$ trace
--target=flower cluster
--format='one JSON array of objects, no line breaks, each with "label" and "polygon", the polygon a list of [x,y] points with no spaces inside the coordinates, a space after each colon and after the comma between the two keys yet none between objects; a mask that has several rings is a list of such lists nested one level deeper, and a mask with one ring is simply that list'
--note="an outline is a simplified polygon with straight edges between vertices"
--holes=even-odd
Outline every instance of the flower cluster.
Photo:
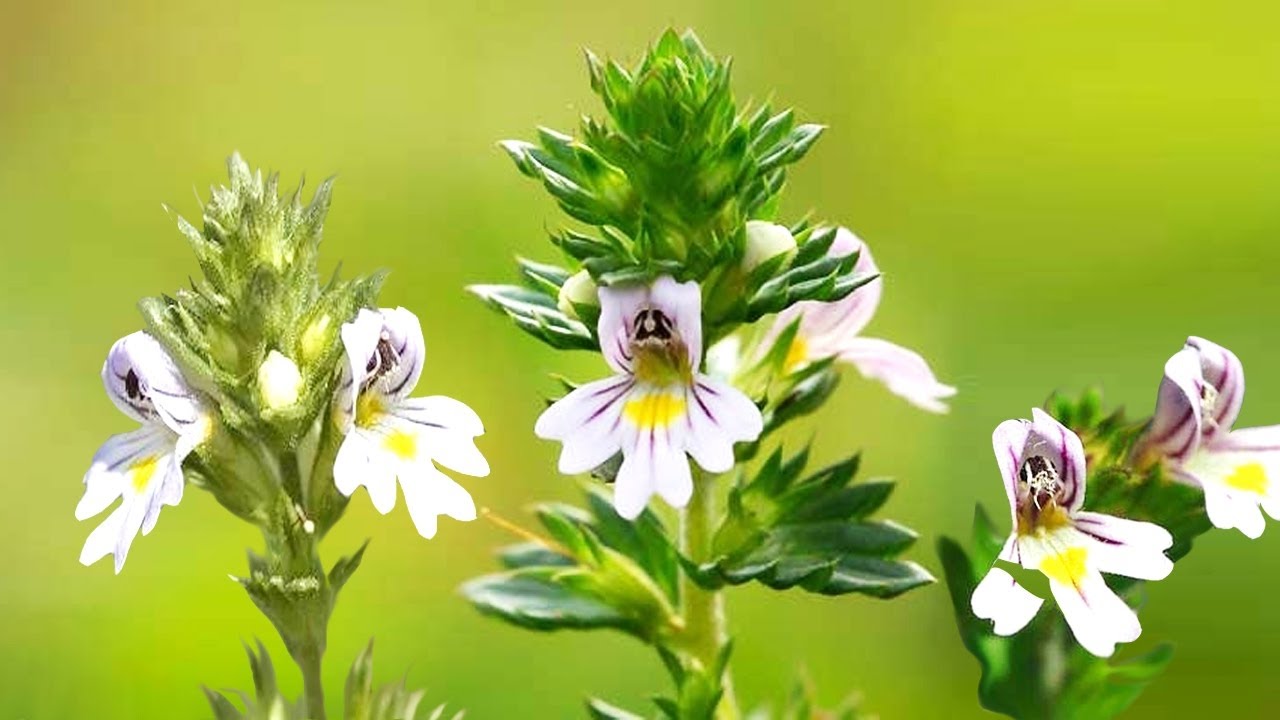
[{"label": "flower cluster", "polygon": [[[484,432],[480,419],[468,406],[447,397],[409,398],[423,370],[424,343],[418,318],[403,308],[392,310],[361,310],[355,321],[342,325],[341,334],[346,351],[340,387],[333,401],[333,420],[345,436],[332,473],[338,489],[347,497],[363,484],[378,511],[386,515],[395,505],[397,476],[414,524],[425,538],[433,537],[441,513],[462,521],[475,519],[475,506],[466,490],[435,468],[434,462],[472,476],[487,476],[489,467],[472,440]],[[183,461],[214,432],[216,414],[209,398],[191,387],[168,352],[149,334],[139,331],[118,341],[111,350],[101,372],[108,395],[121,411],[142,424],[142,428],[110,438],[98,451],[84,479],[85,493],[76,510],[77,520],[91,518],[121,499],[119,507],[88,536],[80,560],[87,565],[112,554],[118,574],[137,533],[147,534],[154,528],[163,505],[178,505],[184,494]],[[297,389],[280,390],[296,383],[297,371],[291,360],[273,351],[259,373],[265,393],[278,405],[280,393],[296,398]]]},{"label": "flower cluster", "polygon": [[[626,518],[636,518],[654,493],[678,509],[688,503],[693,482],[686,454],[708,473],[723,473],[735,466],[734,443],[756,441],[765,425],[759,408],[739,388],[703,372],[703,297],[698,283],[661,276],[649,284],[627,283],[597,289],[583,272],[566,279],[557,302],[563,309],[599,303],[597,334],[602,353],[614,376],[579,386],[540,415],[534,431],[540,437],[563,442],[559,471],[571,475],[597,469],[621,451],[623,460],[616,472],[616,508]],[[755,346],[743,351],[738,335],[729,336],[713,350],[708,365],[739,366],[744,355],[759,363],[767,353],[782,351],[781,376],[789,376],[818,361],[845,361],[918,407],[935,412],[946,412],[944,401],[957,390],[938,381],[922,356],[885,340],[859,336],[878,308],[882,292],[880,272],[865,244],[846,228],[835,229],[827,255],[834,259],[854,258],[854,272],[871,280],[850,295],[832,302],[802,301],[780,312]],[[765,262],[794,253],[797,244],[789,229],[763,221],[747,222],[743,265],[749,272]]]},{"label": "flower cluster", "polygon": [[[996,559],[1041,573],[1048,578],[1050,589],[1078,643],[1099,657],[1111,656],[1117,643],[1133,642],[1142,631],[1136,614],[1102,578],[1102,572],[1142,580],[1158,580],[1169,576],[1174,564],[1166,554],[1175,542],[1171,532],[1158,524],[1085,511],[1087,456],[1079,435],[1037,408],[1031,421],[1010,420],[997,427],[992,441],[1010,505],[1012,532]],[[1202,489],[1205,512],[1216,528],[1236,528],[1253,539],[1261,535],[1264,527],[1263,512],[1280,519],[1280,496],[1270,482],[1280,471],[1280,426],[1232,430],[1244,397],[1243,367],[1232,351],[1194,336],[1166,364],[1154,416],[1139,433],[1131,448],[1133,467],[1161,472],[1166,478]],[[995,635],[1012,635],[1030,623],[1044,601],[1022,588],[1007,570],[994,565],[973,591],[970,602],[974,615],[992,621]]]}]

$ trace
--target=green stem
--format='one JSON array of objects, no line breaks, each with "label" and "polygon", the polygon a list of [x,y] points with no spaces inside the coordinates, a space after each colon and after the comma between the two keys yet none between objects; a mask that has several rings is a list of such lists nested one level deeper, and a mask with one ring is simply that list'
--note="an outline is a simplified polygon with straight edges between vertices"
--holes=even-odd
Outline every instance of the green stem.
[{"label": "green stem", "polygon": [[295,658],[303,677],[306,715],[311,720],[326,720],[326,715],[322,671],[323,647],[315,651],[305,651]]},{"label": "green stem", "polygon": [[[702,588],[685,573],[679,579],[685,630],[685,646],[689,655],[705,668],[714,668],[728,641],[723,593]],[[681,552],[696,563],[707,560],[711,554],[712,535],[717,517],[717,508],[714,479],[695,470],[693,496],[681,515],[680,536]],[[723,695],[716,711],[715,720],[737,720],[740,715],[729,672],[726,666],[721,682]]]}]

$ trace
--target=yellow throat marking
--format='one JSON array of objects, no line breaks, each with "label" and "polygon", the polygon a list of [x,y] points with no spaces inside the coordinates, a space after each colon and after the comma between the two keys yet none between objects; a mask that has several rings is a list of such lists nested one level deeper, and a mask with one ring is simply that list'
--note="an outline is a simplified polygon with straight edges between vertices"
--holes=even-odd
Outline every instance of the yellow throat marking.
[{"label": "yellow throat marking", "polygon": [[656,392],[645,394],[627,401],[623,409],[624,415],[635,425],[644,429],[666,428],[685,414],[686,402],[683,396],[664,392]]},{"label": "yellow throat marking", "polygon": [[160,458],[154,455],[145,457],[136,462],[129,470],[129,482],[135,492],[141,492],[146,489],[157,472]]},{"label": "yellow throat marking", "polygon": [[394,429],[386,436],[383,442],[385,448],[403,460],[413,460],[417,455],[417,440],[415,436],[401,429]]},{"label": "yellow throat marking", "polygon": [[1086,571],[1086,563],[1088,552],[1084,547],[1067,547],[1064,552],[1051,554],[1040,561],[1040,570],[1049,578],[1063,585],[1080,588]]},{"label": "yellow throat marking", "polygon": [[1268,480],[1264,466],[1256,461],[1236,467],[1232,474],[1225,478],[1225,484],[1231,488],[1253,493],[1259,495],[1265,495],[1268,487]]},{"label": "yellow throat marking", "polygon": [[373,426],[385,409],[381,399],[374,393],[368,392],[360,395],[356,403],[355,422],[358,427],[367,428]]}]

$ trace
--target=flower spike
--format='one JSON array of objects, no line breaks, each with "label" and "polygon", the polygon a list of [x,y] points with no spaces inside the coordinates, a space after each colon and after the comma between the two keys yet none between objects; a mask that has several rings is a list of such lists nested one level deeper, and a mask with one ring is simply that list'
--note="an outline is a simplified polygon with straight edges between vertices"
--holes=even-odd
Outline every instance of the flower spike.
[{"label": "flower spike", "polygon": [[[1160,526],[1082,510],[1085,498],[1086,460],[1079,436],[1037,408],[1032,421],[1008,420],[996,428],[992,442],[1010,505],[1013,530],[997,559],[1041,572],[1050,580],[1050,588],[1076,640],[1093,655],[1109,657],[1118,643],[1135,641],[1142,631],[1136,613],[1103,581],[1102,572],[1149,580],[1163,579],[1172,571],[1173,563],[1164,553],[1172,544],[1172,535]],[[993,621],[996,635],[1012,635],[1030,623],[1043,601],[1017,584],[1009,572],[993,566],[971,595],[971,608],[976,616]]]},{"label": "flower spike", "polygon": [[122,570],[130,547],[139,530],[145,536],[155,527],[162,506],[179,504],[184,488],[182,464],[188,454],[206,439],[212,424],[198,396],[187,384],[171,357],[151,335],[138,331],[114,343],[101,372],[108,395],[121,411],[143,425],[139,429],[110,438],[97,452],[84,478],[85,492],[75,511],[79,521],[100,514],[119,498],[123,502],[89,535],[79,559],[88,566],[107,555],[113,555],[116,574]]},{"label": "flower spike", "polygon": [[[767,337],[775,338],[798,319],[799,329],[788,355],[788,365],[796,367],[815,361],[833,357],[852,364],[866,377],[884,383],[890,391],[920,408],[937,413],[948,411],[944,400],[956,395],[956,389],[938,381],[926,361],[918,353],[885,340],[859,336],[877,311],[883,289],[881,277],[836,302],[826,303],[811,301],[797,303],[779,314]],[[859,252],[853,273],[858,276],[876,275],[879,270],[866,244],[849,230],[840,227],[827,253],[832,257],[844,257]]]},{"label": "flower spike", "polygon": [[363,310],[340,330],[347,356],[334,405],[334,420],[345,436],[334,466],[334,480],[339,491],[348,496],[364,485],[377,511],[387,515],[395,506],[397,478],[416,529],[428,540],[436,534],[439,514],[465,522],[476,519],[475,503],[463,487],[435,467],[435,463],[470,476],[483,477],[489,473],[489,465],[474,444],[474,438],[484,433],[482,421],[471,408],[456,400],[441,396],[410,398],[423,370],[425,347],[419,319],[407,309]]},{"label": "flower spike", "polygon": [[616,477],[615,506],[621,516],[636,519],[655,493],[674,507],[684,507],[692,493],[692,477],[686,453],[710,473],[726,472],[734,466],[733,443],[756,439],[763,428],[760,410],[741,391],[699,372],[702,353],[701,296],[696,282],[679,283],[664,275],[648,286],[634,285],[601,288],[598,333],[605,359],[616,375],[581,386],[548,408],[539,418],[534,428],[537,436],[562,442],[559,471],[571,475],[596,468],[621,451],[624,459]]},{"label": "flower spike", "polygon": [[1204,339],[1191,336],[1184,347],[1167,362],[1158,397],[1155,415],[1139,444],[1138,453],[1162,462],[1173,478],[1203,489],[1206,510],[1213,525],[1224,529],[1237,528],[1249,538],[1258,538],[1265,529],[1264,511],[1274,519],[1280,519],[1280,492],[1275,483],[1280,477],[1280,425],[1237,430],[1233,428],[1243,402],[1245,384],[1242,364],[1232,351]]}]

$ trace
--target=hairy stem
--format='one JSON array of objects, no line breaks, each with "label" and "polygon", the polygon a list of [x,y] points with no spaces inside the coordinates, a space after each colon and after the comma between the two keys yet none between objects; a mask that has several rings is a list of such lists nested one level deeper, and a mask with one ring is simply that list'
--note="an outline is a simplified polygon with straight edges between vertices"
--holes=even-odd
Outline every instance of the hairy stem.
[{"label": "hairy stem", "polygon": [[[721,592],[707,590],[699,586],[686,574],[681,574],[680,592],[685,630],[685,646],[689,655],[706,669],[715,666],[728,641],[724,600]],[[680,544],[682,553],[696,563],[709,559],[717,512],[714,478],[704,475],[695,468],[693,496],[681,515]],[[716,720],[738,720],[740,715],[729,671],[726,666],[721,682],[723,695],[715,714]]]},{"label": "hairy stem", "polygon": [[316,652],[303,652],[300,657],[294,657],[303,676],[305,703],[307,717],[313,720],[326,720],[325,701],[322,674],[322,665],[323,647]]}]

